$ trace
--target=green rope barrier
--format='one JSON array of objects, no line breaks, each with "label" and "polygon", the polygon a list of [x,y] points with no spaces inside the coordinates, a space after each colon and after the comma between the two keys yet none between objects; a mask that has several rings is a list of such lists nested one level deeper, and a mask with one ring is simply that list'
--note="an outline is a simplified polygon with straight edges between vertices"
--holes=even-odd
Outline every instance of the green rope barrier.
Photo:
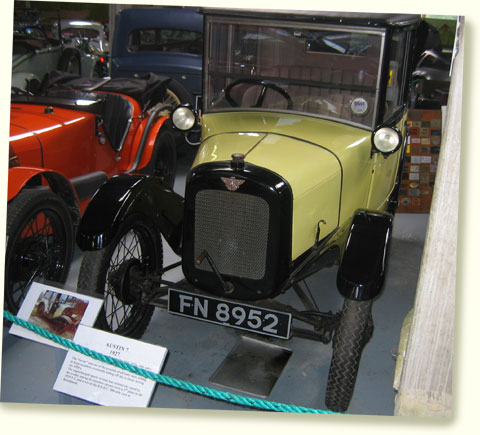
[{"label": "green rope barrier", "polygon": [[56,335],[25,320],[19,318],[4,310],[4,318],[18,325],[38,334],[67,348],[83,354],[99,361],[104,362],[154,381],[161,384],[196,394],[242,406],[259,409],[278,412],[300,413],[323,414],[340,414],[330,411],[286,404],[248,397],[222,391],[180,380],[146,370],[109,356],[104,355]]}]

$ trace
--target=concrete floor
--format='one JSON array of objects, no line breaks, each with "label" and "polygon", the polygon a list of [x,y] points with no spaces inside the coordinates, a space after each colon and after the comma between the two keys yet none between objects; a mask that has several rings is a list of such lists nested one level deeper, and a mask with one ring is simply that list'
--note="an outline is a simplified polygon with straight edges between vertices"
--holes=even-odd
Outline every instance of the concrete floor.
[{"label": "concrete floor", "polygon": [[[394,353],[397,347],[403,319],[413,305],[428,215],[396,215],[389,267],[383,292],[373,306],[373,315],[375,326],[373,337],[364,350],[354,393],[348,414],[393,416],[395,392],[392,386],[395,367]],[[169,350],[162,374],[212,388],[235,392],[211,383],[210,378],[244,334],[240,331],[172,315],[161,309],[157,309],[142,341],[163,346]],[[84,401],[53,391],[53,385],[67,352],[10,335],[4,328],[3,335],[1,401],[6,402],[48,404],[89,404]],[[284,340],[255,336],[260,340],[287,348],[293,352],[267,400],[314,408],[325,409],[324,398],[331,355],[331,346],[299,338]],[[245,408],[181,391],[157,384],[150,406],[154,408],[241,410]],[[323,270],[307,279],[307,283],[322,311],[341,309],[342,300],[337,291],[335,283],[337,267]],[[82,254],[77,250],[66,288],[74,290]],[[188,163],[181,160],[175,189],[182,194]],[[295,293],[291,290],[281,297],[282,301],[298,305]],[[168,278],[174,280],[182,275],[177,271],[171,271]],[[175,255],[167,250],[166,261],[175,261]]]}]

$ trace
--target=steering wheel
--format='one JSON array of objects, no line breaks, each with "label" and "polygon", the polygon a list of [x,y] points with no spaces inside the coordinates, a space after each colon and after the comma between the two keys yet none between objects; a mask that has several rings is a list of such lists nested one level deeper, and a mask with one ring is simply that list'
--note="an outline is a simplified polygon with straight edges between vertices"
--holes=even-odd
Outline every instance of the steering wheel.
[{"label": "steering wheel", "polygon": [[265,99],[267,89],[271,89],[275,91],[281,95],[287,102],[287,110],[291,110],[293,107],[293,102],[289,94],[285,90],[274,83],[259,79],[247,78],[236,80],[229,84],[225,89],[225,97],[232,107],[238,107],[241,105],[231,97],[231,92],[232,88],[240,84],[256,84],[261,86],[261,90],[256,102],[252,107],[261,107]]}]

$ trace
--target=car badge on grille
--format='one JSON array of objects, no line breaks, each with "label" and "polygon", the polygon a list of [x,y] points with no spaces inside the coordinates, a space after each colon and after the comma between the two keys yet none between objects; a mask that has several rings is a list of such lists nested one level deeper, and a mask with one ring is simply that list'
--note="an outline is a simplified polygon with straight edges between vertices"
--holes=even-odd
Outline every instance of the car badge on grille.
[{"label": "car badge on grille", "polygon": [[246,180],[237,179],[233,176],[229,178],[225,177],[221,177],[221,179],[229,191],[236,191],[245,181]]}]

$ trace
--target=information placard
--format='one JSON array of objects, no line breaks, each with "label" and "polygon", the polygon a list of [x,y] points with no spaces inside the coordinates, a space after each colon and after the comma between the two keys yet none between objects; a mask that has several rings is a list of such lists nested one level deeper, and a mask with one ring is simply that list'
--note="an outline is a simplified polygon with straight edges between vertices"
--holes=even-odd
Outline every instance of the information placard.
[{"label": "information placard", "polygon": [[[18,318],[25,320],[68,340],[73,340],[79,325],[93,326],[104,300],[68,291],[44,284],[33,282],[17,314]],[[65,347],[13,323],[9,332],[15,335],[55,347],[63,348]]]},{"label": "information placard", "polygon": [[[107,406],[147,407],[151,399],[156,382],[101,361],[83,355],[71,349],[67,354],[54,386],[54,390],[97,404]],[[167,354],[166,348],[87,327],[80,326],[74,338],[74,342],[104,355],[113,357],[136,366],[156,373],[160,372]]]}]

